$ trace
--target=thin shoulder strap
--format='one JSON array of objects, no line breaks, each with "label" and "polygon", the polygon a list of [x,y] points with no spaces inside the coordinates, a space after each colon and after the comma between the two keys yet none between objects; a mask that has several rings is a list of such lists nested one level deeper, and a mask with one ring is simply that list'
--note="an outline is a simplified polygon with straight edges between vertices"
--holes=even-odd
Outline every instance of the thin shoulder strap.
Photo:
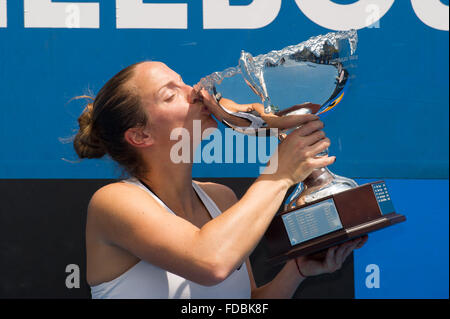
[{"label": "thin shoulder strap", "polygon": [[[200,187],[194,182],[192,182],[193,187],[202,202],[210,214],[213,219],[221,214],[220,210],[217,206],[201,187]],[[139,179],[135,178],[131,178],[122,182],[127,182],[138,186],[146,191],[159,203],[164,207],[170,212],[176,215],[155,193],[146,183]]]},{"label": "thin shoulder strap", "polygon": [[149,185],[144,182],[140,179],[137,180],[150,192],[150,193],[155,199],[158,202],[167,209],[167,210],[176,215],[176,213],[175,213],[162,201],[150,187]]},{"label": "thin shoulder strap", "polygon": [[129,178],[131,179],[124,180],[122,181],[128,183],[133,184],[139,187],[151,195],[156,201],[170,212],[176,215],[160,198],[156,195],[148,185],[141,180],[137,178]]},{"label": "thin shoulder strap", "polygon": [[194,182],[192,183],[193,187],[196,192],[203,203],[212,217],[213,218],[215,218],[221,214],[221,211],[215,203],[207,194],[203,189]]}]

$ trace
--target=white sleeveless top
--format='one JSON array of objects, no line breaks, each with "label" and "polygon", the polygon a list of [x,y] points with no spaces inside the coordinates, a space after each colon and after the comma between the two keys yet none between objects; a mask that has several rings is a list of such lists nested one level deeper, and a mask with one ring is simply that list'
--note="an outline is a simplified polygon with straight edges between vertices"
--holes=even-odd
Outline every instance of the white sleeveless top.
[{"label": "white sleeveless top", "polygon": [[[250,282],[245,262],[238,270],[234,271],[228,278],[219,284],[214,286],[203,286],[160,268],[142,260],[114,280],[96,285],[91,287],[92,299],[197,299],[246,299],[251,297],[251,291]],[[217,217],[221,212],[212,200],[198,185],[193,182],[193,187],[201,200],[213,218]],[[170,212],[173,213],[157,196],[146,187],[136,177],[122,181],[136,185],[149,193],[159,203]]]}]

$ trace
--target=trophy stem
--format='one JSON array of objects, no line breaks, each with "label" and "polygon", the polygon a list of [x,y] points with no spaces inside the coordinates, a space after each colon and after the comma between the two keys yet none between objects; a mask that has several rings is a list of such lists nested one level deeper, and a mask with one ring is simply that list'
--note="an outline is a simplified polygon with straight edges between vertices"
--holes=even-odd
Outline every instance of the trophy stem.
[{"label": "trophy stem", "polygon": [[326,166],[325,168],[315,169],[303,182],[298,184],[296,188],[286,202],[285,206],[285,210],[290,210],[316,200],[359,186],[356,182],[351,179],[333,174]]}]

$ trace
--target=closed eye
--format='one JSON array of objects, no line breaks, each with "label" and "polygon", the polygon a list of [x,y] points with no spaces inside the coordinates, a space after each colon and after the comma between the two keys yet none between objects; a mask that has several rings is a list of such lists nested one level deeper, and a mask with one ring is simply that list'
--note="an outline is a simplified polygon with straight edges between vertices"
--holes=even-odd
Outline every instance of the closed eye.
[{"label": "closed eye", "polygon": [[172,94],[163,100],[166,102],[170,102],[175,98],[176,94],[175,92],[174,94]]}]

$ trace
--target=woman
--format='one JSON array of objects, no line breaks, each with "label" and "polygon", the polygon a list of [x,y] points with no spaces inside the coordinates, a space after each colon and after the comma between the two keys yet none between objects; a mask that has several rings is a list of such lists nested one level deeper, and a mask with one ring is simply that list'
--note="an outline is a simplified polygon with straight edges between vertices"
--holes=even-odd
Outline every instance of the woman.
[{"label": "woman", "polygon": [[278,148],[278,171],[274,174],[261,174],[239,202],[231,189],[220,184],[192,182],[192,162],[175,164],[170,158],[171,148],[176,142],[169,139],[174,129],[184,128],[192,134],[194,120],[200,120],[202,129],[213,128],[217,125],[208,110],[213,100],[205,91],[199,93],[184,83],[179,75],[161,62],[143,62],[128,67],[112,78],[99,92],[93,103],[89,104],[79,119],[80,129],[74,140],[74,147],[80,158],[99,158],[107,154],[128,171],[133,178],[104,186],[95,193],[89,203],[86,229],[87,275],[93,298],[247,298],[251,297],[290,298],[305,277],[333,271],[339,268],[352,250],[363,244],[363,240],[357,240],[329,249],[326,259],[320,262],[305,258],[289,261],[272,282],[258,289],[254,282],[248,257],[261,238],[282,202],[288,188],[308,176],[314,168],[327,166],[335,162],[333,157],[314,158],[314,155],[326,149],[330,143],[321,130],[324,126],[315,115],[305,115],[302,122],[303,126],[290,135]]}]

